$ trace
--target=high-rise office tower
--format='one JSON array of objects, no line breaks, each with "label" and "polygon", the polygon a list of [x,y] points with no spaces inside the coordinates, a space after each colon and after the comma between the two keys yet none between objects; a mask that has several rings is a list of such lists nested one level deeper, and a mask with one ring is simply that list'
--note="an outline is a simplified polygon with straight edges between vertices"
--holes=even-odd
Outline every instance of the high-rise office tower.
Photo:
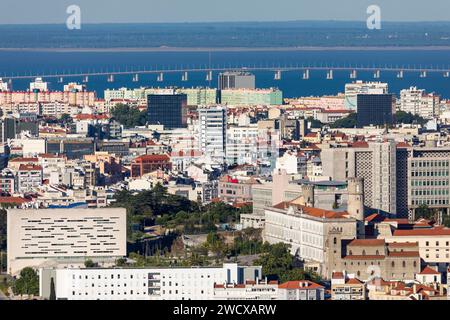
[{"label": "high-rise office tower", "polygon": [[397,150],[395,141],[388,140],[383,142],[364,142],[351,147],[333,148],[324,148],[321,152],[322,167],[324,176],[330,176],[333,180],[342,181],[357,177],[363,179],[364,204],[367,208],[396,215],[398,214],[397,205]]},{"label": "high-rise office tower", "polygon": [[392,94],[357,94],[357,127],[361,128],[362,127],[371,125],[380,126],[389,125],[394,122],[393,112],[394,106],[394,98]]},{"label": "high-rise office tower", "polygon": [[255,89],[255,76],[248,72],[224,72],[219,74],[218,81],[218,90],[243,88],[248,89]]},{"label": "high-rise office tower", "polygon": [[182,128],[187,127],[187,94],[150,94],[148,97],[148,124],[159,125],[164,125],[165,130],[166,129]]},{"label": "high-rise office tower", "polygon": [[226,108],[221,106],[214,107],[202,107],[198,109],[199,119],[198,137],[200,150],[205,154],[209,155],[214,160],[220,163],[223,163],[225,159],[227,120],[227,115]]}]

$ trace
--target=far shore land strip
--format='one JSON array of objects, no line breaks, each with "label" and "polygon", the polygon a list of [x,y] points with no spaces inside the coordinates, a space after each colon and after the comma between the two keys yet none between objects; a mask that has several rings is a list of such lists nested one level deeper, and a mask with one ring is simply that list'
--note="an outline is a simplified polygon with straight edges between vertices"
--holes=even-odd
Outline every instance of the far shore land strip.
[{"label": "far shore land strip", "polygon": [[0,48],[0,52],[15,52],[19,51],[30,52],[262,52],[275,51],[273,52],[292,51],[433,51],[450,51],[450,46],[300,46],[278,47],[177,47],[161,46],[159,47],[107,47],[79,48],[75,47],[69,48],[41,48],[37,47],[21,48]]}]

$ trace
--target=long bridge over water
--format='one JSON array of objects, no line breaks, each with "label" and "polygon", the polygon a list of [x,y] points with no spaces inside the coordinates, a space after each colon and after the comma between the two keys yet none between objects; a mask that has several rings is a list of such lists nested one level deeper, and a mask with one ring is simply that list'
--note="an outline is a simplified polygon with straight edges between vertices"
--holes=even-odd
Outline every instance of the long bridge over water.
[{"label": "long bridge over water", "polygon": [[332,80],[336,71],[347,71],[350,79],[356,79],[359,72],[373,72],[373,79],[379,79],[384,72],[392,72],[396,73],[397,78],[403,78],[406,73],[416,73],[420,78],[425,78],[431,73],[439,73],[446,78],[450,78],[450,66],[431,66],[411,65],[354,65],[312,64],[258,65],[237,65],[227,64],[229,65],[211,66],[205,65],[165,67],[130,67],[103,69],[82,71],[76,70],[65,70],[57,72],[29,73],[17,73],[0,75],[5,80],[12,81],[12,80],[41,78],[46,79],[58,79],[58,82],[63,82],[65,78],[83,78],[83,82],[88,82],[90,77],[106,76],[109,82],[113,82],[115,76],[122,76],[127,75],[132,76],[134,82],[139,81],[139,76],[146,74],[153,74],[157,75],[157,81],[164,81],[164,74],[181,74],[181,81],[188,81],[190,73],[195,73],[204,72],[206,81],[212,81],[213,72],[222,72],[231,70],[238,71],[250,71],[255,72],[262,71],[274,73],[274,80],[281,80],[283,72],[299,72],[299,76],[307,81],[313,71],[326,71],[326,78]]}]

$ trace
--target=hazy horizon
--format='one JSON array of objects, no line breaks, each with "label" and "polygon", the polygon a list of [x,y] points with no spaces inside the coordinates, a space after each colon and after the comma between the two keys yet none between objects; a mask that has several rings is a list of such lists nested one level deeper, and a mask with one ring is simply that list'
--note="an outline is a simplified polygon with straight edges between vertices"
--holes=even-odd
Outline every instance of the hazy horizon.
[{"label": "hazy horizon", "polygon": [[333,0],[280,0],[276,2],[269,0],[229,0],[225,2],[221,2],[206,0],[193,0],[189,1],[181,0],[129,0],[124,3],[122,0],[42,0],[34,2],[27,0],[2,0],[2,9],[0,13],[0,24],[4,25],[31,24],[64,24],[68,16],[66,9],[71,5],[78,5],[81,9],[82,23],[90,24],[145,23],[204,23],[221,22],[316,21],[365,21],[367,17],[367,7],[371,5],[378,5],[381,9],[381,19],[386,22],[450,22],[449,16],[450,4],[448,0],[395,0],[342,0],[338,2]]}]

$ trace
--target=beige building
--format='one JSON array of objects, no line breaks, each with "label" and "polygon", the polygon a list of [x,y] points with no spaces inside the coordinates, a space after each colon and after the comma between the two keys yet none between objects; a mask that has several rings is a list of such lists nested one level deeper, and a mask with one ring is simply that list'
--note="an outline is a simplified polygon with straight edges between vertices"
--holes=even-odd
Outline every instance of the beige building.
[{"label": "beige building", "polygon": [[329,249],[331,252],[335,253],[329,261],[329,269],[338,272],[345,272],[353,275],[362,281],[366,281],[376,277],[380,277],[386,280],[409,281],[414,281],[416,274],[420,272],[421,268],[421,261],[417,244],[413,246],[409,244],[405,245],[389,245],[382,239],[356,239],[349,242],[345,241],[339,241],[339,238],[336,245],[332,244]]},{"label": "beige building", "polygon": [[331,280],[331,294],[332,300],[367,300],[367,294],[365,284],[356,278],[349,278],[345,273],[341,272],[333,272]]},{"label": "beige building", "polygon": [[126,208],[103,208],[101,209],[14,209],[8,210],[7,219],[7,231],[8,273],[14,275],[18,273],[25,267],[34,267],[72,265],[83,264],[88,258],[98,262],[114,261],[120,257],[126,256]]},{"label": "beige building", "polygon": [[291,246],[291,253],[306,261],[308,267],[326,277],[330,276],[332,270],[328,269],[329,265],[330,253],[329,247],[330,243],[337,241],[337,234],[342,239],[354,239],[357,233],[356,226],[357,226],[356,219],[348,218],[348,213],[328,211],[320,209],[298,205],[287,202],[283,202],[271,208],[265,209],[265,224],[263,234],[263,239],[271,244],[283,242]]},{"label": "beige building", "polygon": [[442,227],[432,227],[430,228],[424,228],[405,230],[394,230],[391,236],[386,236],[385,238],[386,242],[393,244],[394,243],[401,243],[405,244],[410,243],[418,243],[418,247],[421,259],[428,265],[437,266],[440,271],[445,271],[450,261],[450,229]]}]

